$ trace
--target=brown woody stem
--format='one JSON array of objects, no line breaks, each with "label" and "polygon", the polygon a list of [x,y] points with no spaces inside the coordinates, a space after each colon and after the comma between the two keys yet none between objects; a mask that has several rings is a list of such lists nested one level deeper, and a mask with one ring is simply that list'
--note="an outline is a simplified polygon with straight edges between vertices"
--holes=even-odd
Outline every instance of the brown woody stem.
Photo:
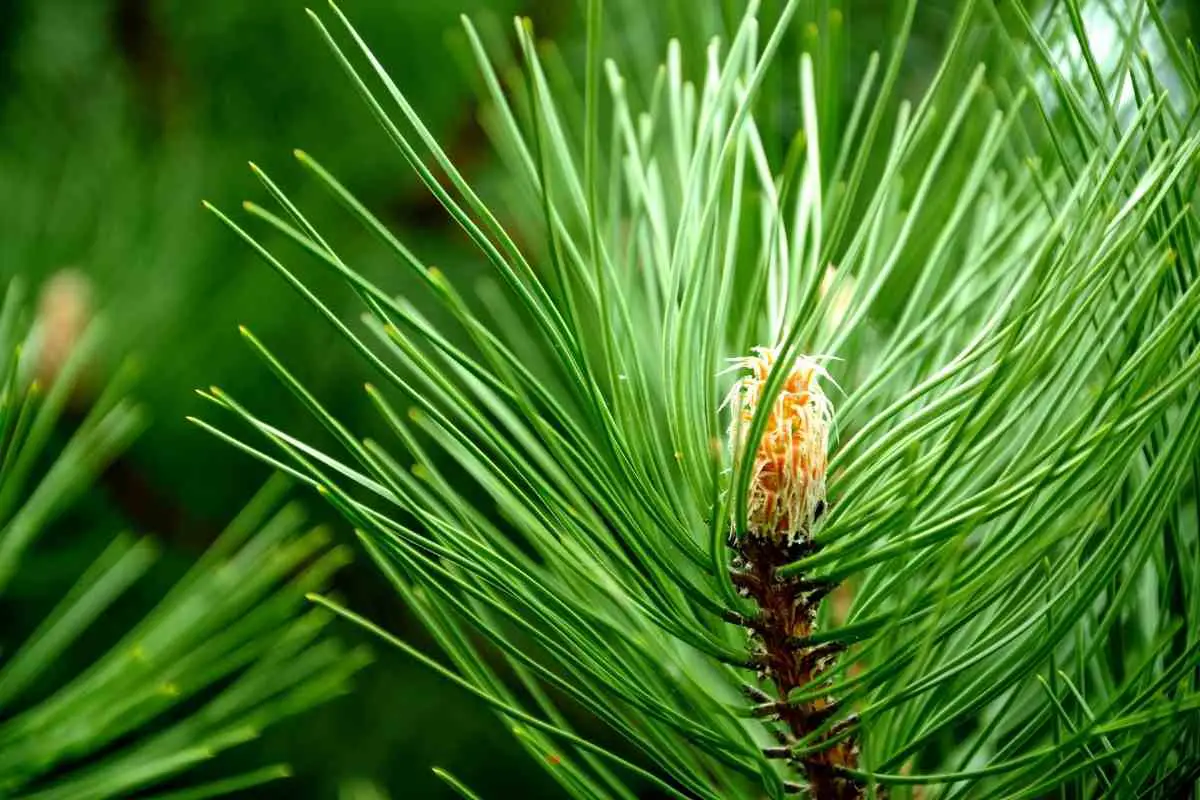
[{"label": "brown woody stem", "polygon": [[[833,589],[832,584],[795,577],[780,577],[777,568],[794,560],[798,549],[813,550],[811,542],[790,543],[774,537],[748,535],[731,543],[743,568],[732,576],[736,586],[756,602],[759,610],[750,627],[758,648],[754,663],[761,676],[774,683],[775,697],[759,690],[746,690],[747,697],[758,704],[751,711],[755,716],[777,719],[786,726],[791,742],[809,741],[839,710],[835,698],[821,697],[793,703],[787,699],[794,689],[816,685],[832,659],[846,648],[844,643],[807,644],[821,600]],[[846,731],[846,726],[839,723],[817,736],[817,747],[798,759],[789,745],[764,750],[769,757],[787,759],[803,773],[810,796],[816,800],[858,800],[864,796],[863,787],[846,772],[858,767],[857,735]]]}]

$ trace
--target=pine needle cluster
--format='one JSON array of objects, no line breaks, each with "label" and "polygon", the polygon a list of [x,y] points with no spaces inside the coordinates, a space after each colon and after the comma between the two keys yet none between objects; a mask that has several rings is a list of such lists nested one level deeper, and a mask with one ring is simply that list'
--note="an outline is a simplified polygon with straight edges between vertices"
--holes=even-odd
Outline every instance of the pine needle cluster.
[{"label": "pine needle cluster", "polygon": [[[1197,780],[1200,643],[1200,290],[1194,197],[1200,157],[1200,68],[1153,1],[1113,13],[1114,47],[1095,53],[1082,4],[1068,0],[1036,18],[1021,4],[962,1],[941,62],[919,97],[902,97],[899,79],[917,2],[906,3],[889,49],[867,60],[844,116],[837,101],[847,20],[840,5],[791,1],[769,21],[751,7],[700,53],[673,41],[656,73],[631,75],[604,56],[605,18],[599,0],[589,1],[583,87],[543,53],[528,22],[518,19],[511,50],[463,22],[486,105],[482,121],[510,173],[504,196],[487,203],[460,172],[362,36],[336,7],[313,24],[386,137],[475,246],[487,276],[471,281],[429,265],[313,156],[298,151],[299,164],[371,232],[416,290],[372,283],[266,173],[255,169],[275,208],[245,204],[263,234],[213,211],[360,354],[387,441],[356,435],[247,329],[243,336],[285,387],[326,426],[328,441],[303,442],[220,389],[206,395],[244,428],[204,427],[316,489],[354,525],[363,546],[446,655],[438,661],[326,597],[317,601],[404,649],[494,710],[570,796],[629,798],[648,785],[670,797],[905,797],[1184,796]],[[817,439],[810,396],[779,413],[778,398],[803,392],[794,367],[814,360],[828,377],[828,437]],[[307,287],[300,262],[338,274],[362,302],[362,320],[348,321]],[[781,153],[769,86],[795,84],[799,122]],[[774,365],[757,376],[753,407],[722,402],[746,375],[735,368],[768,347]],[[579,711],[610,729],[618,743],[578,730]]]}]

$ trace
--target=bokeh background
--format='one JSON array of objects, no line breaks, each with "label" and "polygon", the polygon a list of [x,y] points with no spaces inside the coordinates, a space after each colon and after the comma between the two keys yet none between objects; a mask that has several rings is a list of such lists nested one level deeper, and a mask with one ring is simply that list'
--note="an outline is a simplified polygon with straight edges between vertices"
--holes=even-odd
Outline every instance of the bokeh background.
[{"label": "bokeh background", "polygon": [[[319,437],[315,422],[281,390],[237,335],[237,324],[246,323],[345,421],[369,426],[364,366],[284,284],[199,205],[204,197],[227,209],[263,194],[245,162],[260,163],[304,205],[361,271],[397,292],[405,291],[398,270],[293,162],[293,147],[311,152],[427,261],[468,282],[480,261],[411,174],[317,37],[300,3],[289,0],[0,0],[0,281],[20,274],[35,291],[66,269],[86,277],[93,307],[102,309],[114,329],[101,373],[131,359],[140,371],[137,392],[153,424],[96,488],[39,543],[0,613],[5,632],[29,630],[118,530],[153,533],[165,543],[170,562],[104,621],[97,642],[123,630],[204,547],[267,477],[267,470],[184,421],[204,407],[192,390],[216,382],[248,406],[272,408],[270,417],[288,431]],[[257,797],[450,797],[429,769],[441,765],[489,797],[553,797],[553,787],[484,708],[410,662],[377,645],[377,661],[358,676],[356,693],[280,726],[215,762],[212,771],[286,759],[298,770],[295,780],[254,791]],[[341,4],[431,128],[472,179],[501,198],[504,177],[477,123],[477,98],[457,17],[465,12],[502,41],[514,14],[530,16],[540,36],[559,43],[550,55],[576,70],[582,45],[582,1],[553,0],[347,0]],[[742,4],[720,0],[611,0],[609,46],[629,62],[656,64],[670,30],[696,53],[707,30]],[[350,606],[408,639],[427,642],[371,567],[361,561],[339,578],[338,590]],[[902,95],[915,97],[937,62],[953,3],[922,2],[902,77]],[[845,61],[846,96],[866,55],[885,41],[895,2],[851,2],[853,31]],[[358,314],[353,301],[333,281],[312,273],[315,287],[351,320]],[[325,519],[346,542],[353,537],[312,498],[305,498],[315,520]],[[778,130],[793,128],[794,104],[774,103]],[[341,625],[339,635],[358,639],[357,632]],[[765,1],[767,18],[781,3]]]}]

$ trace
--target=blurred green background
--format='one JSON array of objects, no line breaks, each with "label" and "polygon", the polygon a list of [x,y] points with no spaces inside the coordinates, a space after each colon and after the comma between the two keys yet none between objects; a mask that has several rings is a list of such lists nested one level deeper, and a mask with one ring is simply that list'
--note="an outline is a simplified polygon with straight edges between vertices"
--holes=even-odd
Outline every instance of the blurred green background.
[{"label": "blurred green background", "polygon": [[[154,533],[165,542],[175,571],[159,569],[94,634],[97,641],[111,641],[152,603],[267,477],[267,470],[184,421],[204,404],[191,390],[215,382],[303,434],[315,432],[307,414],[292,404],[238,337],[237,324],[245,322],[289,360],[322,397],[351,417],[365,406],[363,368],[282,282],[199,205],[203,197],[227,208],[262,193],[245,162],[253,158],[305,201],[326,202],[293,164],[291,149],[301,146],[319,158],[435,264],[468,260],[457,237],[366,112],[296,1],[3,0],[0,8],[0,280],[20,274],[34,293],[46,278],[68,268],[84,272],[113,330],[107,371],[128,356],[141,370],[136,393],[153,418],[151,427],[87,498],[40,540],[0,613],[5,640],[29,631],[118,530]],[[296,766],[297,779],[254,791],[256,796],[372,797],[372,784],[393,797],[451,796],[429,770],[438,764],[499,796],[547,796],[552,787],[490,714],[413,663],[376,646],[377,662],[357,677],[357,693],[267,731],[260,741],[233,751],[208,768],[214,773],[282,759]],[[452,3],[351,1],[345,7],[404,86],[434,132],[448,140],[469,167],[486,158],[474,126],[473,90],[452,45],[460,12],[490,16],[500,26],[517,12],[529,14],[549,33],[559,29],[563,15],[513,0],[456,0]],[[342,574],[338,589],[353,607],[409,638],[425,641],[371,567],[363,562]],[[317,214],[350,253],[367,241],[343,214]],[[360,267],[384,278],[395,267],[372,254]],[[324,512],[316,498],[303,498],[315,516]],[[338,626],[342,637],[358,636],[349,626]],[[64,674],[83,666],[62,664]]]},{"label": "blurred green background", "polygon": [[[0,281],[21,274],[34,289],[64,268],[84,272],[115,332],[104,371],[131,357],[141,369],[137,393],[152,415],[152,426],[91,493],[38,544],[0,613],[5,635],[29,631],[117,530],[154,533],[164,541],[176,572],[164,570],[107,619],[97,639],[114,639],[204,547],[268,475],[266,469],[185,422],[204,403],[191,390],[214,383],[300,437],[320,437],[316,422],[282,390],[240,340],[236,325],[246,322],[341,419],[369,430],[364,367],[308,307],[199,205],[203,197],[228,210],[263,194],[245,162],[259,163],[306,208],[358,269],[400,293],[399,270],[296,166],[290,151],[299,146],[315,156],[425,259],[461,279],[482,266],[376,125],[294,0],[0,0]],[[377,662],[358,676],[356,693],[267,732],[261,740],[220,758],[210,772],[286,759],[296,767],[297,779],[257,790],[256,797],[453,797],[429,771],[441,765],[489,797],[553,797],[553,786],[484,708],[399,656],[376,646]],[[530,16],[540,36],[557,40],[568,66],[579,62],[583,3],[559,0],[345,0],[344,9],[469,178],[494,186],[501,176],[476,121],[476,97],[462,50],[458,14],[467,13],[502,39],[514,14]],[[619,57],[649,65],[657,63],[669,29],[694,53],[729,1],[613,0],[609,45]],[[341,574],[338,589],[350,607],[406,638],[427,643],[373,569],[361,562]],[[903,96],[915,97],[938,60],[953,3],[922,3],[901,82]],[[850,98],[863,58],[882,43],[896,3],[853,2],[853,28],[843,83]],[[352,297],[320,272],[304,274],[342,317],[356,320],[359,310]],[[774,103],[778,130],[794,128],[794,103]],[[325,513],[315,498],[305,498],[315,517]],[[351,533],[326,516],[344,542]],[[781,3],[766,0],[766,17]],[[338,635],[359,636],[343,624]]]}]

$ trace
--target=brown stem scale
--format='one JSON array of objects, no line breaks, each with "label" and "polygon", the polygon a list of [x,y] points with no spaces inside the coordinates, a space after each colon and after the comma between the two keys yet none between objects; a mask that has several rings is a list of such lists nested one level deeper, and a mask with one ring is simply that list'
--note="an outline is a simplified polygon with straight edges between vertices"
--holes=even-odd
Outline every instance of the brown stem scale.
[{"label": "brown stem scale", "polygon": [[[762,715],[777,717],[788,729],[787,743],[803,740],[820,728],[838,711],[835,700],[825,697],[799,703],[788,703],[789,692],[798,688],[810,689],[844,646],[833,643],[809,645],[803,643],[811,634],[819,603],[833,587],[796,577],[780,577],[777,568],[813,551],[809,541],[748,535],[731,542],[743,569],[732,576],[740,593],[753,599],[761,612],[750,627],[758,650],[760,675],[773,682],[778,701],[760,706]],[[838,724],[822,735],[829,746],[794,760],[807,779],[809,795],[817,800],[850,800],[864,797],[863,787],[843,770],[858,768],[858,749],[855,735],[841,736]],[[771,753],[792,760],[791,752],[786,746]]]}]

